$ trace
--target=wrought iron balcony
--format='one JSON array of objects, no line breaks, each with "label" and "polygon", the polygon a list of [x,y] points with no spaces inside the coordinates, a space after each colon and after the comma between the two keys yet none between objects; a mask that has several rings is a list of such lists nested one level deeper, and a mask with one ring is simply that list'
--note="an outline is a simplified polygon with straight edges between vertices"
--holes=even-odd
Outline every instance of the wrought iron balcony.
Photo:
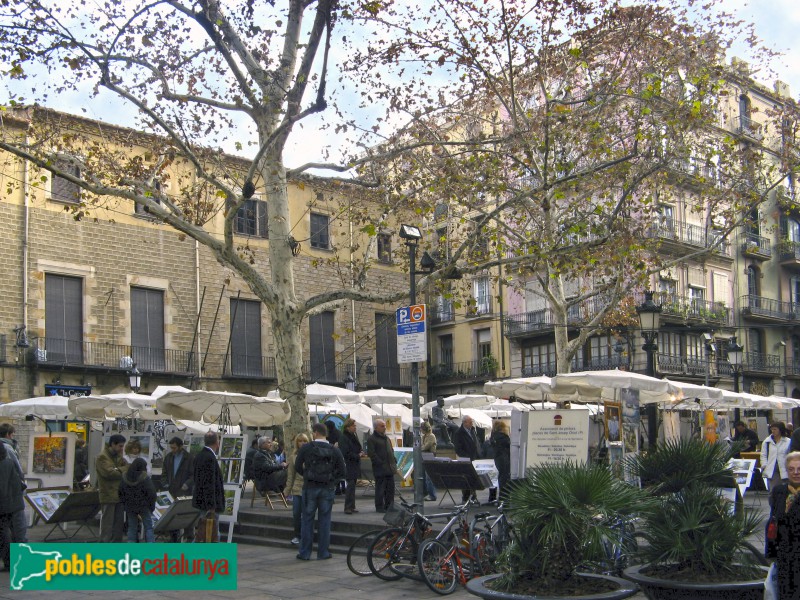
[{"label": "wrought iron balcony", "polygon": [[445,363],[437,365],[432,365],[428,373],[428,381],[432,383],[440,383],[446,381],[466,381],[489,380],[495,377],[496,369],[495,361],[486,359],[479,359],[477,360],[454,363]]},{"label": "wrought iron balcony", "polygon": [[736,123],[736,134],[755,141],[762,141],[764,137],[761,125],[755,123],[751,117],[746,115],[738,115]]},{"label": "wrought iron balcony", "polygon": [[730,244],[727,239],[723,239],[721,233],[713,229],[698,225],[686,223],[672,218],[663,218],[651,225],[646,233],[647,237],[699,248],[710,248],[716,245],[715,251],[725,256],[731,256]]},{"label": "wrought iron balcony", "polygon": [[780,374],[780,356],[761,352],[745,352],[743,357],[742,368],[744,372],[751,372],[775,374]]},{"label": "wrought iron balcony", "polygon": [[[529,335],[535,335],[552,331],[556,324],[555,316],[551,309],[541,309],[514,315],[508,315],[504,317],[504,333],[508,338],[521,337]],[[604,297],[598,296],[589,299],[580,304],[569,307],[567,314],[567,325],[573,327],[579,326],[592,318],[606,307],[608,300]]]},{"label": "wrought iron balcony", "polygon": [[705,377],[707,370],[710,377],[715,377],[719,374],[716,361],[698,357],[690,357],[679,355],[666,354],[658,353],[658,372],[664,374],[674,374],[695,377]]},{"label": "wrought iron balcony", "polygon": [[431,305],[429,311],[430,321],[431,325],[441,324],[455,321],[455,310],[452,302],[436,302]]},{"label": "wrought iron balcony", "polygon": [[303,360],[303,370],[305,381],[309,383],[317,382],[342,387],[348,375],[352,376],[356,381],[359,388],[372,387],[383,387],[395,389],[411,387],[411,367],[391,366],[372,366],[357,373],[352,362],[338,363],[323,363],[310,360]]},{"label": "wrought iron balcony", "polygon": [[781,301],[754,295],[747,295],[740,298],[740,306],[743,315],[755,320],[770,321],[781,321],[783,322],[800,320],[800,304]]},{"label": "wrought iron balcony", "polygon": [[658,293],[654,295],[654,301],[662,306],[662,317],[668,317],[678,318],[686,322],[690,321],[707,323],[717,325],[727,325],[730,321],[730,309],[720,302],[707,301],[674,294]]},{"label": "wrought iron balcony", "polygon": [[788,240],[783,240],[777,244],[777,251],[781,265],[795,269],[800,269],[800,242]]},{"label": "wrought iron balcony", "polygon": [[483,298],[480,302],[470,303],[467,305],[466,314],[466,318],[474,318],[486,316],[493,314],[493,305],[492,298]]},{"label": "wrought iron balcony", "polygon": [[86,342],[44,337],[34,339],[30,355],[33,364],[40,368],[83,368],[125,370],[130,369],[134,363],[140,371],[145,372],[185,375],[191,375],[197,373],[197,352],[112,344],[101,342]]},{"label": "wrought iron balcony", "polygon": [[770,239],[753,233],[746,233],[741,248],[742,253],[755,258],[768,259],[772,256],[772,251]]}]

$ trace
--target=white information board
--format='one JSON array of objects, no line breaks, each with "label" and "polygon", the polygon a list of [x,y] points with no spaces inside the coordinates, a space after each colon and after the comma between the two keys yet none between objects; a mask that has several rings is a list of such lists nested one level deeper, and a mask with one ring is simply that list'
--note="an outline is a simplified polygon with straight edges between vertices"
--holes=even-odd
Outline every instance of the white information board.
[{"label": "white information board", "polygon": [[587,415],[587,411],[563,409],[532,411],[523,414],[528,420],[526,443],[526,468],[545,463],[561,462],[568,460],[582,463],[587,461],[589,448],[589,421]]},{"label": "white information board", "polygon": [[400,308],[396,310],[397,333],[397,363],[425,362],[427,358],[426,313],[426,304],[417,304]]}]

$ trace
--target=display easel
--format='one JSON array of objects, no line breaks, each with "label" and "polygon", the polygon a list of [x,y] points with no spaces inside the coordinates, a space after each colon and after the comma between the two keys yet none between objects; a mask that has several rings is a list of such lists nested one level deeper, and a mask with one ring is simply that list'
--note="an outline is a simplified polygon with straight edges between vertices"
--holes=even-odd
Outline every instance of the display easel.
[{"label": "display easel", "polygon": [[192,498],[188,497],[182,497],[174,501],[158,520],[154,528],[154,534],[158,537],[167,537],[172,531],[179,530],[193,531],[195,525],[201,514],[200,510],[192,506]]},{"label": "display easel", "polygon": [[454,504],[457,504],[451,493],[451,489],[462,490],[484,490],[487,486],[488,477],[479,475],[470,460],[439,460],[423,461],[425,472],[431,479],[436,489],[445,489],[445,493],[439,503],[440,507],[448,495]]},{"label": "display easel", "polygon": [[[52,514],[40,504],[36,502],[36,496],[51,491],[63,492],[64,488],[43,488],[25,496],[29,503],[47,525],[53,525],[44,538],[44,542],[48,541],[52,533],[58,528],[63,534],[65,540],[72,540],[82,528],[88,529],[96,541],[98,534],[92,527],[90,522],[100,510],[99,493],[95,490],[91,491],[69,492]],[[65,524],[69,522],[76,522],[80,525],[71,535],[67,532]]]}]

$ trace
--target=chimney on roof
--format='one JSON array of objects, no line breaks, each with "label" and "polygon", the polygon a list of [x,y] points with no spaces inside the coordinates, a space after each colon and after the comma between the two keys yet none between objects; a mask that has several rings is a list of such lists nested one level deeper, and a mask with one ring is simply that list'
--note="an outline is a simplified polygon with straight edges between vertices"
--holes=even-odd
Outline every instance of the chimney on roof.
[{"label": "chimney on roof", "polygon": [[781,97],[787,98],[791,98],[791,92],[789,84],[780,80],[776,80],[774,83],[774,90],[777,95]]}]

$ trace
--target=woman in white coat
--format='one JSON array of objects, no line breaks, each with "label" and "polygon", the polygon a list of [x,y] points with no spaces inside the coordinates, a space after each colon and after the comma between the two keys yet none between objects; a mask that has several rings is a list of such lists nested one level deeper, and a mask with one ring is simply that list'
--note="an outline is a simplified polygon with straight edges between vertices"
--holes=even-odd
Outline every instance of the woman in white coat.
[{"label": "woman in white coat", "polygon": [[791,441],[788,436],[788,432],[783,422],[775,422],[770,425],[770,430],[771,434],[762,442],[760,461],[762,476],[768,484],[768,488],[770,491],[779,484],[787,482],[788,474],[786,470],[785,460],[788,453]]}]

